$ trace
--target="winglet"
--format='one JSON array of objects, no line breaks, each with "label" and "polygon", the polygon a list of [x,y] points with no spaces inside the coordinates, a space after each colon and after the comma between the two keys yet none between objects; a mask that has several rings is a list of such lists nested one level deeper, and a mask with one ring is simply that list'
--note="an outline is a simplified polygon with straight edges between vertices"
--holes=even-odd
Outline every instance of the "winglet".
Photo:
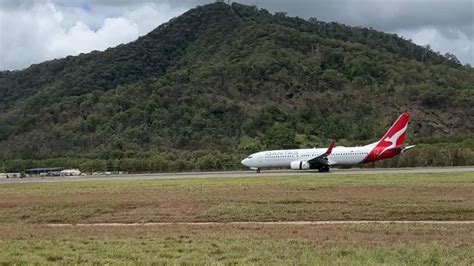
[{"label": "winglet", "polygon": [[335,146],[336,141],[334,140],[333,139],[328,147],[327,151],[325,152],[326,156],[330,155],[334,146]]}]

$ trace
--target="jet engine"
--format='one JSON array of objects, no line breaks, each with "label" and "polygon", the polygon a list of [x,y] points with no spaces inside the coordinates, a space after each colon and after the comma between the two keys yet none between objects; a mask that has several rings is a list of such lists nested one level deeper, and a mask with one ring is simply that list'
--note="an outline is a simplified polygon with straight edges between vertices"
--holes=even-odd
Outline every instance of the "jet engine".
[{"label": "jet engine", "polygon": [[296,170],[305,170],[310,169],[310,164],[306,161],[292,161],[290,165],[291,169]]}]

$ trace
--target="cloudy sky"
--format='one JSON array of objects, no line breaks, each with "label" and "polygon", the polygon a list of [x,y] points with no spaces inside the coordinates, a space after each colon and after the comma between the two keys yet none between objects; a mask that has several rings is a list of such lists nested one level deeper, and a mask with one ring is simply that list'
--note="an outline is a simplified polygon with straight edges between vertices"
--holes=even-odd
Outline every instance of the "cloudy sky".
[{"label": "cloudy sky", "polygon": [[[0,70],[22,69],[32,64],[55,58],[98,50],[135,40],[139,36],[143,35],[159,25],[195,6],[214,1],[196,0],[137,0],[133,1],[123,0],[0,0]],[[464,63],[474,64],[474,0],[288,0],[241,0],[240,3],[253,4],[273,12],[284,11],[291,15],[305,18],[314,17],[324,21],[337,21],[349,25],[371,27],[385,32],[396,33],[421,45],[430,44],[433,50],[453,53]]]}]

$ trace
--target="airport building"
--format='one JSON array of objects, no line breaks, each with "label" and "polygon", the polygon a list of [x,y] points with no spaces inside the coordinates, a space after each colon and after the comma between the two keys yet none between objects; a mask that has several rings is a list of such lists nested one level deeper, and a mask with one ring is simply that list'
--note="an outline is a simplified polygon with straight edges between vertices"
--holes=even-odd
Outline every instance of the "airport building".
[{"label": "airport building", "polygon": [[59,176],[61,175],[61,171],[62,171],[66,168],[57,167],[53,167],[51,168],[36,168],[28,169],[24,172],[29,176]]}]

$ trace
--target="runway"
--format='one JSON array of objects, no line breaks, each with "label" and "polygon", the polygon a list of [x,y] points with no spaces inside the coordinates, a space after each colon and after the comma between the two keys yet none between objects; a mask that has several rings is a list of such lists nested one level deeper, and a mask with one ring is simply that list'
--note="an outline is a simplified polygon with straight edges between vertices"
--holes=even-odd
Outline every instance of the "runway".
[{"label": "runway", "polygon": [[371,225],[380,224],[419,224],[442,225],[474,225],[474,220],[464,221],[443,221],[433,220],[411,221],[406,221],[394,220],[390,221],[384,220],[378,221],[361,220],[357,221],[279,221],[257,222],[250,222],[246,221],[238,222],[159,222],[137,223],[87,223],[69,224],[65,223],[53,224],[46,224],[50,227],[120,227],[155,226],[171,226],[175,225],[196,226],[206,226],[229,225],[256,226],[263,225],[261,226],[268,225],[296,226],[311,225],[356,225],[367,224]]},{"label": "runway", "polygon": [[278,170],[262,170],[261,174],[251,170],[243,171],[227,171],[205,172],[191,172],[169,173],[132,174],[116,175],[96,175],[72,177],[41,177],[0,179],[0,184],[23,183],[57,182],[78,181],[106,181],[129,180],[154,180],[202,178],[236,178],[240,177],[285,176],[312,176],[316,177],[320,176],[337,175],[368,174],[401,173],[433,173],[456,172],[473,172],[474,176],[474,166],[464,166],[460,167],[424,167],[402,168],[362,168],[340,169],[332,169],[327,173],[320,173],[316,171]]}]

